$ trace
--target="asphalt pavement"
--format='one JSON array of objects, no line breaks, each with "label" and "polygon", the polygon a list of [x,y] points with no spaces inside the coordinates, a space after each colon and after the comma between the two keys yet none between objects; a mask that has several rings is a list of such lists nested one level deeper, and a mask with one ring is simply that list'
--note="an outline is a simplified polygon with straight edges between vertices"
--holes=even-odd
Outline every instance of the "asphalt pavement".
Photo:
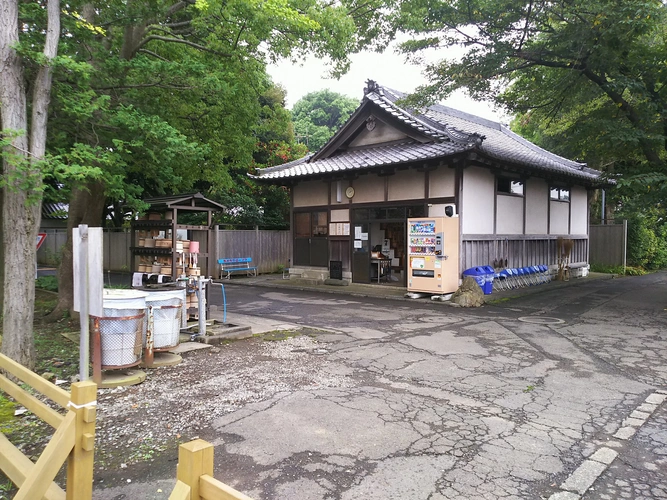
[{"label": "asphalt pavement", "polygon": [[[263,322],[265,328],[307,330],[309,335],[257,346],[257,356],[250,350],[248,356],[266,382],[265,390],[246,400],[236,395],[237,408],[211,416],[203,432],[216,445],[216,476],[256,499],[552,499],[667,499],[667,273],[661,272],[639,277],[571,280],[491,295],[488,304],[476,309],[463,309],[427,299],[405,299],[405,290],[390,286],[330,287],[294,283],[277,277],[239,278],[224,282],[230,322]],[[96,490],[96,498],[168,498],[169,476],[133,484],[131,491],[121,486]],[[214,285],[211,289],[211,315],[220,319],[222,296]],[[283,379],[292,363],[299,363],[299,381]],[[226,366],[228,380],[240,380],[230,367]],[[165,495],[155,494],[158,483]]]}]

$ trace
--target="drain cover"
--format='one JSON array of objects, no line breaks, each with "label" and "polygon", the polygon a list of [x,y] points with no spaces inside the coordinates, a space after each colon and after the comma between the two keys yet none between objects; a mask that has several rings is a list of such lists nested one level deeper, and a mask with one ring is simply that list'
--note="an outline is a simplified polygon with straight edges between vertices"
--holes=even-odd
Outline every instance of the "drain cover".
[{"label": "drain cover", "polygon": [[563,324],[564,320],[556,318],[551,317],[535,316],[530,316],[526,317],[521,317],[517,319],[523,322],[535,324],[553,325],[558,324]]}]

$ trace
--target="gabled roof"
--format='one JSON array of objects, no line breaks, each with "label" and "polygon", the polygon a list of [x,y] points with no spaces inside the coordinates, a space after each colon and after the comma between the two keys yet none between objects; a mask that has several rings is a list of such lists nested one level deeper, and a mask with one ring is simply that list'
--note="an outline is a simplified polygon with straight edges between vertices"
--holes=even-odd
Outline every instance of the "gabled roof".
[{"label": "gabled roof", "polygon": [[[475,153],[479,158],[528,171],[534,170],[559,176],[573,177],[588,185],[600,182],[601,173],[581,163],[564,158],[543,149],[522,138],[500,123],[440,105],[433,105],[420,112],[401,107],[398,102],[408,95],[379,85],[370,79],[364,91],[365,95],[359,107],[335,135],[316,153],[283,165],[258,170],[255,179],[276,182],[289,179],[295,180],[338,172],[370,169],[377,167],[416,163],[420,165],[430,160],[440,160],[467,153]],[[377,118],[399,128],[405,136],[402,140],[353,148],[354,140],[363,130],[369,121]]]},{"label": "gabled roof", "polygon": [[142,200],[150,205],[149,210],[158,211],[164,211],[170,209],[182,207],[185,208],[197,208],[203,211],[218,210],[225,210],[224,206],[216,202],[206,198],[200,193],[189,193],[185,194],[148,198]]}]

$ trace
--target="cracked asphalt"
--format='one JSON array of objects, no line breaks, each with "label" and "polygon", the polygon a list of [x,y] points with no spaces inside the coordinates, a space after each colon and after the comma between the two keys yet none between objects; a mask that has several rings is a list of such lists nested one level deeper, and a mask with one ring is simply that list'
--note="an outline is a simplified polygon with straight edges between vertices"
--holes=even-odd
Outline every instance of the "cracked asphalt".
[{"label": "cracked asphalt", "polygon": [[[580,280],[565,288],[536,287],[533,294],[465,310],[426,300],[403,301],[226,283],[228,305],[234,323],[260,318],[277,329],[304,328],[309,334],[271,343],[253,339],[224,346],[218,356],[194,354],[172,370],[196,369],[202,363],[225,379],[225,389],[213,394],[208,383],[204,398],[226,400],[237,384],[257,384],[251,397],[236,397],[233,403],[212,407],[200,415],[196,434],[215,444],[216,477],[258,500],[283,499],[563,499],[667,499],[667,273],[608,280]],[[174,456],[150,474],[136,473],[131,487],[114,483],[110,472],[106,484],[96,486],[95,499],[167,498],[176,477]],[[102,430],[106,414],[129,402],[128,396],[157,389],[148,383],[102,400],[99,417]],[[199,384],[195,382],[189,390],[194,399]],[[157,400],[152,411],[161,411]]]}]

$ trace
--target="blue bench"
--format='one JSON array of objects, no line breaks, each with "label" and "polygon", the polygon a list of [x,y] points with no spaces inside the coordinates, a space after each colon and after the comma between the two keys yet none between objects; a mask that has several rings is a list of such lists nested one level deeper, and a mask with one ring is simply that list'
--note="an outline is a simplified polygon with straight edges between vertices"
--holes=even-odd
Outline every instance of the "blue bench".
[{"label": "blue bench", "polygon": [[247,276],[257,276],[257,267],[251,266],[252,262],[252,258],[249,257],[245,258],[232,258],[218,259],[218,263],[220,264],[220,278],[230,279],[233,272],[242,272],[247,274]]}]

